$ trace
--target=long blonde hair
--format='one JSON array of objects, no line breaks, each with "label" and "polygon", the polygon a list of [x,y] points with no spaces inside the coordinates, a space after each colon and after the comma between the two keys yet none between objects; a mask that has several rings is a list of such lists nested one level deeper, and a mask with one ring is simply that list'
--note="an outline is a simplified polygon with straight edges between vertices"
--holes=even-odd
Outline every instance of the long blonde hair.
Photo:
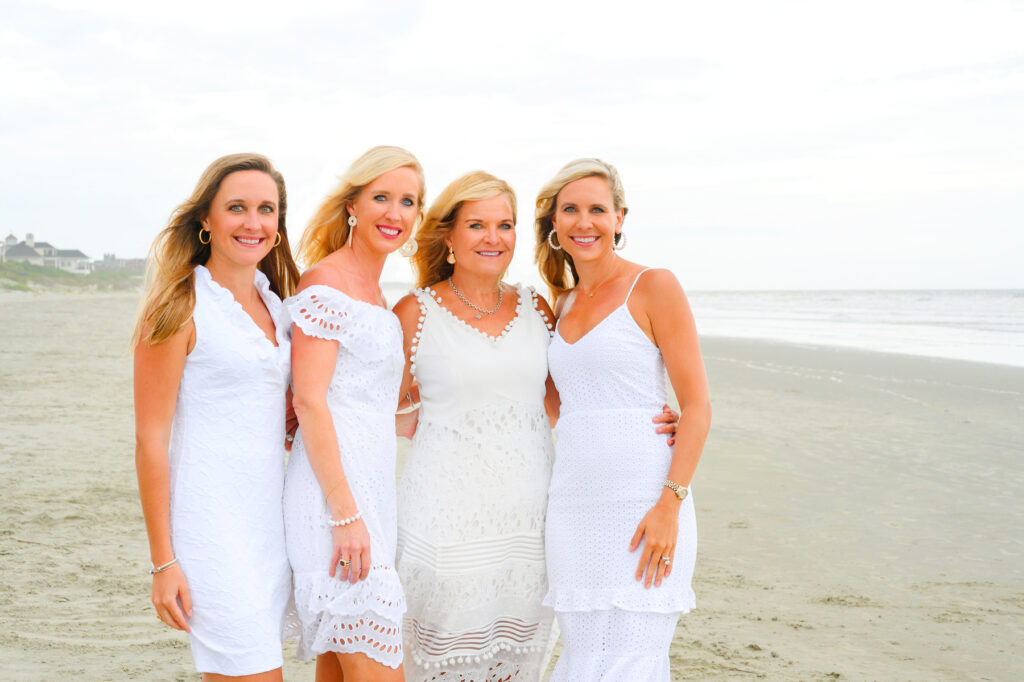
[{"label": "long blonde hair", "polygon": [[535,259],[542,277],[550,289],[553,301],[578,283],[578,274],[571,257],[563,250],[551,249],[547,236],[553,229],[553,218],[556,208],[558,194],[569,183],[588,177],[602,177],[608,184],[612,194],[614,211],[622,210],[624,215],[628,212],[623,185],[615,167],[597,158],[581,158],[570,162],[558,171],[540,190],[536,200],[535,223],[536,234]]},{"label": "long blonde hair", "polygon": [[224,179],[234,172],[252,170],[264,172],[274,180],[278,190],[278,230],[281,240],[260,262],[258,267],[267,276],[272,290],[282,299],[292,294],[298,281],[299,273],[291,254],[286,227],[287,195],[283,177],[266,156],[250,153],[239,153],[220,157],[208,166],[201,176],[190,197],[173,211],[168,224],[157,236],[150,250],[146,276],[148,286],[139,308],[131,342],[132,349],[143,341],[149,344],[156,344],[166,340],[188,322],[195,307],[194,268],[207,262],[211,253],[211,246],[200,242],[199,233],[210,206]]},{"label": "long blonde hair", "polygon": [[299,260],[307,267],[312,266],[347,243],[351,229],[348,223],[349,214],[347,204],[356,199],[364,187],[383,174],[401,167],[409,167],[415,171],[419,184],[419,193],[417,202],[418,220],[422,219],[425,190],[423,170],[418,160],[411,152],[396,146],[375,146],[355,160],[341,177],[338,185],[323,201],[310,221],[300,242],[298,253]]},{"label": "long blonde hair", "polygon": [[451,276],[455,266],[447,262],[448,249],[444,240],[452,231],[458,211],[465,202],[482,200],[503,194],[509,199],[514,223],[516,219],[517,205],[515,193],[508,183],[488,173],[479,170],[467,173],[450,183],[434,201],[415,235],[419,247],[411,260],[415,275],[417,287],[431,286]]}]

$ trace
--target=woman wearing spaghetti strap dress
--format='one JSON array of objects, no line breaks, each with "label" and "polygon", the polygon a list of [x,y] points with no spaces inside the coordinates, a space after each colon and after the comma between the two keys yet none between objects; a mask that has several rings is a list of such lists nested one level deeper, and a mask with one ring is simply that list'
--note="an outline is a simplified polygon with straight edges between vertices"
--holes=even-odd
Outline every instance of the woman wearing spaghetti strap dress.
[{"label": "woman wearing spaghetti strap dress", "polygon": [[401,623],[406,601],[394,567],[397,529],[395,487],[396,449],[396,411],[405,360],[400,322],[386,306],[378,283],[387,256],[409,241],[420,215],[424,191],[421,166],[411,153],[396,147],[375,147],[356,160],[315,214],[300,246],[301,259],[311,267],[302,275],[297,294],[285,301],[294,325],[292,341],[295,410],[300,423],[286,475],[284,502],[288,557],[294,573],[296,607],[303,628],[298,652],[302,658],[317,657],[316,680],[401,680],[403,659]]},{"label": "woman wearing spaghetti strap dress", "polygon": [[152,600],[160,621],[189,633],[195,666],[207,682],[234,677],[265,682],[281,679],[281,643],[286,609],[291,593],[291,576],[286,557],[281,498],[283,488],[289,348],[281,301],[294,287],[299,274],[290,254],[285,225],[286,195],[283,179],[264,156],[236,153],[216,160],[205,171],[190,198],[179,207],[152,247],[153,274],[133,336],[136,431],[136,465],[153,566]]},{"label": "woman wearing spaghetti strap dress", "polygon": [[[403,394],[415,377],[421,398],[418,424],[398,492],[399,510],[398,568],[409,606],[404,622],[406,682],[539,680],[545,669],[554,634],[552,611],[541,604],[548,587],[544,557],[544,517],[553,453],[548,414],[557,414],[557,397],[547,372],[547,351],[554,319],[548,304],[531,289],[501,282],[515,249],[516,200],[509,184],[479,170],[462,175],[440,193],[417,232],[418,250],[413,260],[419,288],[394,306],[404,330],[408,362]],[[671,433],[676,415],[656,411],[648,430]]]},{"label": "woman wearing spaghetti strap dress", "polygon": [[[679,616],[696,606],[691,584],[696,555],[696,523],[689,488],[710,424],[710,406],[705,372],[692,315],[681,287],[670,271],[644,268],[617,255],[626,243],[621,227],[628,207],[616,168],[597,159],[580,159],[565,166],[539,193],[536,212],[537,254],[541,272],[557,299],[558,324],[549,349],[549,368],[561,400],[555,460],[549,492],[546,532],[549,591],[544,602],[557,612],[564,649],[551,680],[670,680],[668,652]],[[673,449],[646,429],[646,416],[665,400],[665,370],[682,408]]]}]

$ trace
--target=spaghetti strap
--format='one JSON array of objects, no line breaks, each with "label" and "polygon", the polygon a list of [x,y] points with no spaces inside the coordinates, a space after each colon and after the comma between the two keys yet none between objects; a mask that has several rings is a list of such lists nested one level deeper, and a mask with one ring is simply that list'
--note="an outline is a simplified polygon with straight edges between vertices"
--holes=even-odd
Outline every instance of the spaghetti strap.
[{"label": "spaghetti strap", "polygon": [[639,273],[637,275],[627,294],[624,304],[627,303],[641,275],[652,268],[645,268]]}]

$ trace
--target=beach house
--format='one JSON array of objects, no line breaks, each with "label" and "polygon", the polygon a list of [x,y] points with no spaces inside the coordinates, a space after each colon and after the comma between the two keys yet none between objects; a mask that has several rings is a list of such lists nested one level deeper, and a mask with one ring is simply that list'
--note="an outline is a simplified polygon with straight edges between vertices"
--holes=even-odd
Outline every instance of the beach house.
[{"label": "beach house", "polygon": [[78,274],[88,274],[92,269],[92,262],[88,256],[77,249],[59,249],[48,243],[35,241],[33,233],[27,233],[25,240],[19,242],[13,234],[9,234],[4,240],[0,256],[0,262],[23,262],[41,266],[52,267]]}]

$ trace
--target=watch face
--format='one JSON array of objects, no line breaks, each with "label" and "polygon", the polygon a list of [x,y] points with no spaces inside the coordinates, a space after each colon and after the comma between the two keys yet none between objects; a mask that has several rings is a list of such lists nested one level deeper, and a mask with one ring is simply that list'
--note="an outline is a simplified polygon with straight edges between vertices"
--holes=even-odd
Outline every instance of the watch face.
[{"label": "watch face", "polygon": [[688,497],[689,493],[689,489],[687,488],[681,488],[680,490],[680,494],[679,496],[681,501],[683,501]]}]

